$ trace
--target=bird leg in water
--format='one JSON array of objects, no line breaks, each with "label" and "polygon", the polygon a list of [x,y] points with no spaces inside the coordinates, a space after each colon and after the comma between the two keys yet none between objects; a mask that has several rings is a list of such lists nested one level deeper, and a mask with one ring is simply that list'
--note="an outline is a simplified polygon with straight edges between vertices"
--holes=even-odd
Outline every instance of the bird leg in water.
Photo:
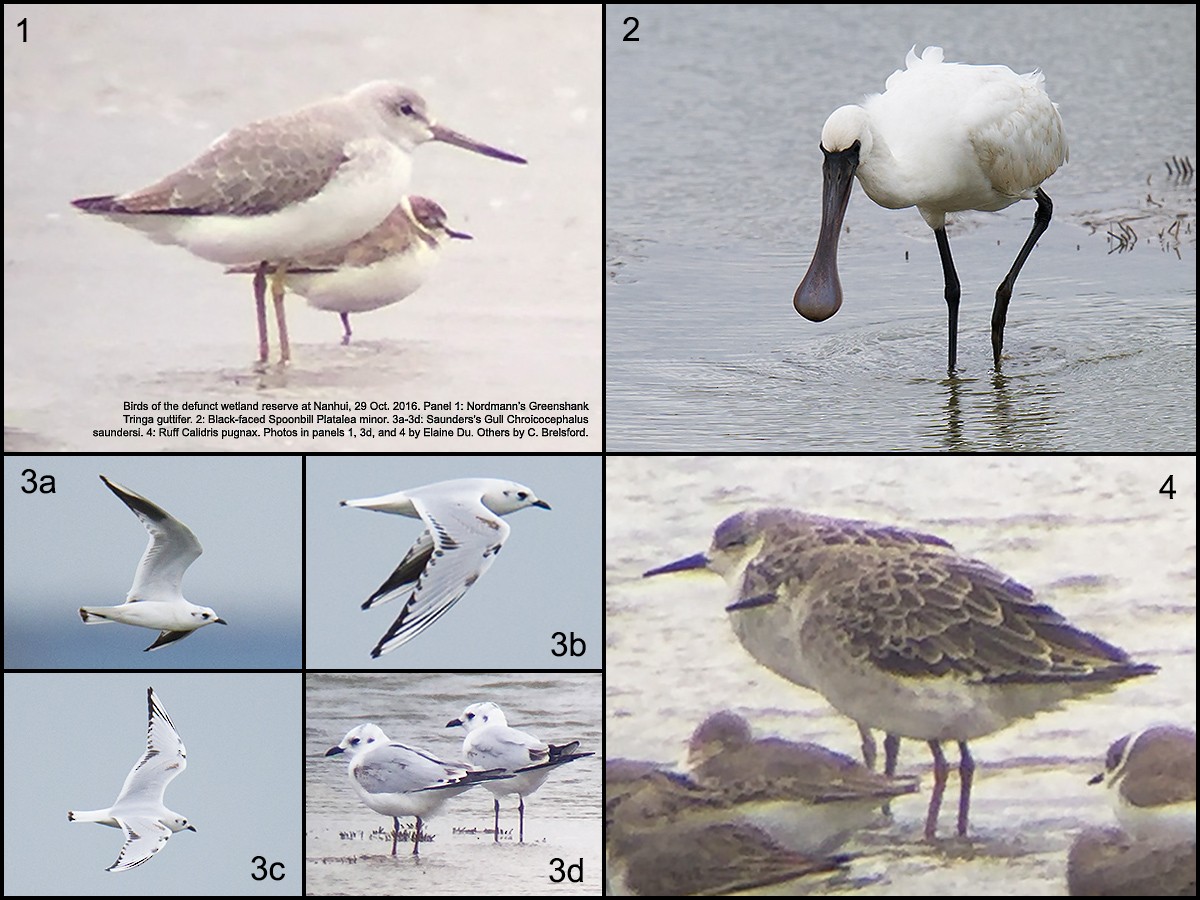
[{"label": "bird leg in water", "polygon": [[944,295],[948,306],[949,327],[948,374],[953,375],[956,364],[957,327],[960,296],[960,283],[953,262],[944,225],[934,230],[944,273],[945,289]]},{"label": "bird leg in water", "polygon": [[1034,218],[1034,224],[1030,234],[1018,255],[1009,273],[997,288],[995,304],[992,317],[992,342],[995,368],[999,369],[1008,306],[1016,279],[1029,255],[1040,236],[1046,231],[1050,222],[1053,208],[1052,201],[1042,189],[1038,188],[1035,193],[1037,208]]}]

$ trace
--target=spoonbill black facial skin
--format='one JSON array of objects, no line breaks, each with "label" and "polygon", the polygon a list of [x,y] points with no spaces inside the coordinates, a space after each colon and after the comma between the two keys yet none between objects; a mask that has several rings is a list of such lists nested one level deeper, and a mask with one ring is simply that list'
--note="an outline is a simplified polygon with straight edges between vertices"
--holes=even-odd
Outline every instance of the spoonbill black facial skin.
[{"label": "spoonbill black facial skin", "polygon": [[996,211],[1028,198],[1036,201],[1033,228],[997,291],[992,318],[993,364],[999,369],[1008,307],[1016,280],[1036,242],[1049,226],[1053,205],[1041,186],[1068,158],[1067,139],[1057,107],[1048,97],[1040,70],[1021,76],[1004,66],[976,66],[944,62],[941,48],[929,46],[919,58],[912,48],[902,69],[888,77],[884,93],[869,96],[861,106],[843,106],[831,113],[822,130],[823,172],[822,219],[813,259],[793,298],[795,310],[810,321],[823,321],[838,312],[843,296],[837,270],[837,243],[855,176],[870,200],[891,210],[915,206],[935,234],[943,269],[949,323],[948,371],[955,371],[960,284],[950,252],[945,226],[946,213],[969,210]]}]

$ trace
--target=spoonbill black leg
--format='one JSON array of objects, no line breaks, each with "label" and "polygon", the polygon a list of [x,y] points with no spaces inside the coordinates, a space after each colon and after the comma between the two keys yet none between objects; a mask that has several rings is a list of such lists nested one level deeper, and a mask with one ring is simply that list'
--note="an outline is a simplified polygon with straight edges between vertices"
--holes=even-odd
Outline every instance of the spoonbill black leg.
[{"label": "spoonbill black leg", "polygon": [[1009,273],[997,288],[995,304],[992,317],[992,342],[995,366],[999,368],[1008,306],[1016,279],[1037,241],[1047,229],[1051,219],[1053,208],[1052,201],[1042,189],[1038,188],[1035,192],[1037,207],[1031,232],[1018,255]]},{"label": "spoonbill black leg", "polygon": [[953,374],[956,364],[956,350],[958,315],[961,290],[959,281],[950,252],[947,235],[944,226],[934,230],[944,273],[945,287],[944,295],[948,306],[949,331],[948,348],[948,373]]}]

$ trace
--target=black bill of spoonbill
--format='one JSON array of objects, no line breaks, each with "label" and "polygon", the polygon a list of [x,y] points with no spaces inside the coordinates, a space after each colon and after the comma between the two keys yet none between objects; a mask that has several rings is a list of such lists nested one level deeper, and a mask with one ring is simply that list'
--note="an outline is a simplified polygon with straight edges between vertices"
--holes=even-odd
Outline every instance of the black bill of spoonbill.
[{"label": "black bill of spoonbill", "polygon": [[945,226],[946,213],[968,210],[998,211],[1022,200],[1036,200],[1033,228],[997,292],[992,318],[992,345],[995,366],[999,367],[1007,312],[1014,284],[1033,247],[1051,222],[1052,202],[1040,185],[1068,160],[1067,140],[1057,105],[1048,98],[1040,70],[1020,76],[1005,66],[980,66],[944,62],[942,48],[929,46],[919,58],[912,48],[906,57],[906,69],[894,72],[886,81],[884,93],[868,96],[861,105],[841,106],[828,117],[822,130],[823,172],[822,220],[813,259],[793,298],[796,311],[811,321],[823,321],[836,313],[843,300],[837,269],[837,243],[855,175],[870,200],[891,210],[915,206],[934,232],[942,263],[949,317],[948,370],[954,371],[960,285],[950,252]]}]

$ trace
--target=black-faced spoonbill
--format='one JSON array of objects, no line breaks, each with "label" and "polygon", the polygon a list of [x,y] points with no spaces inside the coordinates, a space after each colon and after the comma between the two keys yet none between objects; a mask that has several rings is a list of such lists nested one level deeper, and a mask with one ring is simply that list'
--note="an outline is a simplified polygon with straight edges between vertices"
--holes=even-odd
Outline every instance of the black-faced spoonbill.
[{"label": "black-faced spoonbill", "polygon": [[837,243],[855,174],[870,199],[891,210],[915,206],[934,231],[942,263],[949,316],[949,371],[954,371],[960,286],[950,253],[945,227],[946,213],[967,210],[998,211],[1027,198],[1037,202],[1033,228],[998,290],[992,317],[992,343],[995,366],[999,366],[1008,305],[1018,273],[1052,218],[1052,201],[1040,187],[1068,158],[1067,140],[1057,107],[1045,93],[1041,71],[1019,76],[1005,66],[976,66],[943,62],[943,49],[929,46],[919,58],[912,49],[906,57],[906,70],[897,70],[886,81],[884,93],[867,97],[862,106],[848,105],[836,109],[824,124],[820,145],[824,154],[822,220],[814,257],[794,296],[794,308],[807,319],[821,322],[836,313],[843,299],[836,264]]}]

